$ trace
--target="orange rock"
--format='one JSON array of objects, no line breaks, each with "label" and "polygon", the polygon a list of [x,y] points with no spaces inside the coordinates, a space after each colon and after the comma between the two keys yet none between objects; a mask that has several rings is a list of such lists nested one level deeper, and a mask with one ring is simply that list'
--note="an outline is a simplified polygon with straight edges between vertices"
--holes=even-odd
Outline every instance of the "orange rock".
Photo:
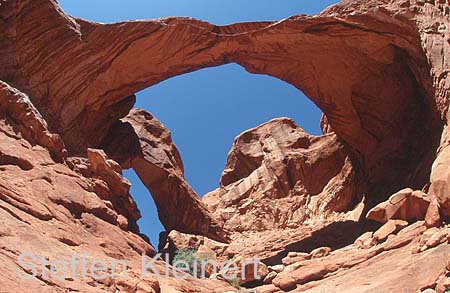
[{"label": "orange rock", "polygon": [[275,278],[277,276],[277,272],[273,271],[269,273],[264,279],[264,284],[271,284],[271,283]]},{"label": "orange rock", "polygon": [[447,233],[446,235],[445,231],[439,230],[438,231],[431,235],[431,237],[425,242],[425,246],[428,248],[432,248],[437,246],[438,245],[447,241]]},{"label": "orange rock", "polygon": [[426,194],[420,191],[414,191],[410,188],[406,188],[392,195],[389,200],[378,205],[369,211],[366,217],[368,219],[377,221],[383,223],[385,223],[390,220],[403,220],[407,221],[416,220],[424,220],[430,201],[426,196]]},{"label": "orange rock", "polygon": [[278,265],[274,266],[268,267],[269,272],[273,272],[272,271],[277,273],[281,273],[285,268],[285,266],[283,265]]},{"label": "orange rock", "polygon": [[430,195],[436,197],[439,204],[442,215],[446,217],[450,216],[450,168],[448,167],[450,164],[450,147],[446,146],[440,153],[436,159],[433,164],[432,171],[430,177],[431,184],[430,191]]},{"label": "orange rock", "polygon": [[306,260],[311,259],[311,254],[307,253],[295,253],[292,255],[288,254],[288,256],[282,259],[282,264],[286,266],[290,265],[294,263],[298,263]]},{"label": "orange rock", "polygon": [[344,212],[352,210],[360,199],[360,187],[356,182],[358,176],[350,160],[345,154],[345,148],[336,139],[335,134],[317,137],[308,134],[289,118],[277,118],[241,134],[236,138],[230,151],[225,169],[222,175],[220,188],[205,195],[202,200],[213,213],[214,217],[223,221],[225,230],[234,232],[255,231],[262,232],[273,229],[289,229],[301,227],[305,221],[313,221],[330,214],[330,219],[340,212],[344,218]]},{"label": "orange rock", "polygon": [[433,199],[430,204],[427,211],[425,218],[425,222],[427,226],[428,227],[439,227],[441,223],[439,208],[439,205],[436,199]]},{"label": "orange rock", "polygon": [[130,113],[113,127],[110,133],[103,142],[103,146],[109,156],[116,160],[124,167],[132,167],[136,172],[150,192],[158,209],[159,218],[168,232],[175,230],[186,233],[200,234],[221,242],[226,242],[228,238],[227,234],[216,221],[184,177],[183,165],[178,150],[172,140],[170,132],[152,115],[145,110],[133,109]]},{"label": "orange rock", "polygon": [[355,240],[354,245],[359,248],[364,248],[365,245],[366,247],[368,243],[370,243],[373,238],[373,232],[367,232],[365,233]]},{"label": "orange rock", "polygon": [[309,254],[311,254],[311,258],[319,258],[324,257],[330,254],[330,253],[332,249],[329,247],[321,247],[314,250]]},{"label": "orange rock", "polygon": [[[241,269],[242,271],[245,267],[245,275],[242,279],[243,282],[251,282],[257,280],[264,280],[265,278],[269,273],[268,269],[266,265],[260,262],[255,267],[255,263],[247,264],[244,266],[242,265]],[[242,272],[240,272],[239,275],[242,275]]]},{"label": "orange rock", "polygon": [[[22,87],[47,121],[63,138],[71,155],[84,153],[87,147],[98,148],[114,124],[128,113],[135,101],[135,93],[170,77],[200,69],[234,62],[240,64],[250,72],[270,75],[288,82],[302,91],[322,109],[331,128],[348,148],[365,173],[370,186],[385,186],[389,190],[427,179],[428,168],[417,168],[424,157],[434,155],[432,147],[439,139],[440,120],[436,118],[436,104],[444,117],[446,101],[445,92],[446,79],[440,56],[446,56],[447,42],[443,42],[444,47],[437,45],[439,33],[429,34],[427,29],[436,27],[428,21],[443,13],[437,6],[434,14],[419,4],[408,7],[399,0],[387,3],[378,0],[351,2],[346,1],[316,16],[299,15],[279,21],[248,23],[220,26],[193,19],[173,18],[111,24],[106,25],[68,17],[60,10],[55,1],[45,0],[37,4],[30,0],[20,0],[20,6],[9,0],[2,5],[0,30],[5,41],[0,44],[0,79]],[[431,63],[434,71],[423,73],[420,77],[413,75]],[[433,86],[437,89],[435,97],[427,90]],[[445,34],[445,19],[443,25],[436,25]],[[323,34],[323,26],[334,34]],[[47,62],[43,56],[51,56],[53,62]],[[20,36],[20,45],[16,45],[16,36]],[[417,24],[410,22],[424,18]],[[280,40],[280,35],[291,35]],[[373,7],[381,7],[375,13]]]},{"label": "orange rock", "polygon": [[373,238],[378,241],[381,242],[387,239],[388,236],[395,233],[408,226],[408,222],[401,220],[389,220],[373,234]]}]

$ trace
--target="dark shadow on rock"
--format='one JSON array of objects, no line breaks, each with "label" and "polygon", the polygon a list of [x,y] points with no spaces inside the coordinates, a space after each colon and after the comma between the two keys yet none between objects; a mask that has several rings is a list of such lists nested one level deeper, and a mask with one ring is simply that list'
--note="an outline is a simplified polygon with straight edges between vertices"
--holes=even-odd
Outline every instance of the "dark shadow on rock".
[{"label": "dark shadow on rock", "polygon": [[359,236],[368,231],[374,231],[382,225],[372,221],[365,221],[357,222],[352,221],[336,222],[331,224],[322,229],[316,231],[311,234],[311,236],[294,243],[287,245],[284,250],[271,257],[261,260],[265,265],[272,266],[282,263],[282,259],[286,257],[289,252],[304,252],[309,253],[313,250],[320,247],[330,247],[333,251],[352,244]]}]

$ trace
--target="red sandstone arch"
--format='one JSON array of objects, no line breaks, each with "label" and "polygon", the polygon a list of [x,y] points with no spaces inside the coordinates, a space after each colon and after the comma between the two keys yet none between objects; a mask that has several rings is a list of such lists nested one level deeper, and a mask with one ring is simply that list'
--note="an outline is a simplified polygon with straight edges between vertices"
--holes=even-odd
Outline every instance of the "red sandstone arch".
[{"label": "red sandstone arch", "polygon": [[[236,62],[251,72],[268,74],[288,82],[301,90],[320,107],[327,117],[328,122],[367,176],[369,187],[390,191],[409,183],[423,183],[429,172],[428,153],[436,141],[439,125],[431,99],[431,83],[428,79],[428,65],[416,31],[409,18],[389,16],[389,21],[381,19],[384,12],[372,16],[369,11],[363,16],[354,17],[337,9],[331,9],[318,16],[297,16],[277,22],[244,23],[221,27],[193,19],[178,18],[110,24],[104,25],[66,16],[53,1],[23,1],[6,2],[0,9],[1,27],[6,36],[0,47],[0,63],[6,65],[0,71],[0,79],[20,88],[30,96],[53,130],[61,134],[71,154],[83,153],[87,147],[98,147],[118,119],[127,115],[134,102],[133,93],[170,77],[206,67]],[[196,207],[195,194],[188,197]],[[423,136],[430,138],[424,143]],[[195,227],[203,231],[205,227]]]}]

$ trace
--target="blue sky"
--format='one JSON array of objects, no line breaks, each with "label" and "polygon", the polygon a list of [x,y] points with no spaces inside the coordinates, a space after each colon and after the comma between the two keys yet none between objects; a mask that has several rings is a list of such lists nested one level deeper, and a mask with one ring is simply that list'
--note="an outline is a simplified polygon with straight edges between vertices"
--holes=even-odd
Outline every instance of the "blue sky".
[{"label": "blue sky", "polygon": [[[320,134],[319,122],[321,111],[299,91],[287,83],[268,76],[250,74],[238,65],[231,64],[218,67],[205,69],[173,78],[138,93],[136,107],[148,110],[171,130],[173,139],[181,154],[185,168],[186,178],[200,196],[216,188],[234,138],[243,131],[261,124],[273,118],[286,116],[295,120],[297,124],[312,134]],[[160,0],[156,1],[144,0],[63,0],[59,2],[65,12],[74,16],[105,23],[136,19],[146,19],[170,16],[186,16],[198,18],[217,24],[251,21],[276,20],[298,14],[313,14],[338,1],[288,0],[279,1],[269,0],[229,0],[225,1],[197,0]],[[131,193],[137,202],[143,218],[139,221],[141,232],[149,236],[153,244],[157,247],[159,231],[165,230],[159,222],[154,204],[149,193],[132,170],[127,170],[124,174],[132,183]]]}]

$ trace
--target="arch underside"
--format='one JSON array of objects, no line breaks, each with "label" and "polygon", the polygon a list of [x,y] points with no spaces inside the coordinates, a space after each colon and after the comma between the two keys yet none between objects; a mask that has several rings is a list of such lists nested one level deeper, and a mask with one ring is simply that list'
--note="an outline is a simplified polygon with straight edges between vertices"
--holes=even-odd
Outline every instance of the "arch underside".
[{"label": "arch underside", "polygon": [[[5,43],[0,48],[0,63],[6,65],[0,72],[0,78],[27,93],[53,130],[60,134],[71,154],[84,154],[88,147],[103,148],[125,168],[133,167],[154,196],[162,222],[166,228],[207,235],[219,240],[225,240],[227,234],[217,226],[214,219],[184,178],[181,164],[172,142],[167,139],[167,130],[143,112],[128,116],[134,103],[134,93],[171,77],[203,68],[236,62],[252,73],[267,74],[285,81],[302,91],[322,110],[357,172],[362,172],[366,180],[359,184],[375,201],[405,185],[420,188],[428,179],[433,155],[440,131],[440,124],[433,103],[427,63],[417,32],[408,19],[393,18],[389,21],[383,21],[390,13],[382,10],[376,15],[353,16],[331,10],[318,16],[297,16],[277,22],[244,23],[226,26],[217,26],[197,20],[177,18],[109,24],[99,24],[66,16],[53,1],[18,1],[16,5],[9,3],[1,11],[2,16],[9,17],[6,9],[21,16],[11,20],[14,32],[7,26],[2,28],[6,33]],[[117,151],[122,140],[118,133],[125,137],[132,149]],[[164,151],[164,161],[156,161],[153,152]],[[4,57],[14,51],[17,57],[14,63]],[[155,129],[160,135],[149,141],[148,136]],[[24,37],[13,43],[15,33],[21,33]],[[155,141],[160,143],[161,147],[152,146]],[[189,212],[195,211],[195,222]]]}]

